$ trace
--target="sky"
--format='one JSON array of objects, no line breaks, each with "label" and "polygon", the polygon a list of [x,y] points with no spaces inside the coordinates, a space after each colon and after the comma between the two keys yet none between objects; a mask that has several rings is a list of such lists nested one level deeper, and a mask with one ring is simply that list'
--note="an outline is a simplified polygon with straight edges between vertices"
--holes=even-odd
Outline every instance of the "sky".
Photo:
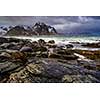
[{"label": "sky", "polygon": [[51,26],[55,27],[56,30],[60,33],[72,33],[70,32],[74,33],[74,32],[76,33],[89,32],[93,33],[100,32],[100,16],[0,16],[0,23],[1,27],[3,25],[7,26],[8,24],[8,26],[11,25],[34,25],[35,23],[41,21],[39,22],[43,22],[47,24],[47,25],[51,25]]}]

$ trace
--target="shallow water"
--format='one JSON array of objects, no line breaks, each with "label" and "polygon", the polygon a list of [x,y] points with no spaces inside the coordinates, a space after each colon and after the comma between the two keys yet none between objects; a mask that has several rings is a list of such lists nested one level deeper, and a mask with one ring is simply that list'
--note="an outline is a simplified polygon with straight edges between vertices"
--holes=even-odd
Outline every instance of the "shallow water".
[{"label": "shallow water", "polygon": [[[83,43],[81,42],[87,43],[91,43],[100,41],[100,36],[88,36],[90,37],[86,36],[66,36],[56,35],[58,36],[52,35],[54,36],[50,35],[43,35],[41,36],[30,36],[32,37],[26,36],[10,36],[11,37],[21,38],[24,39],[32,39],[30,40],[35,41],[39,39],[44,39],[45,41],[54,40],[57,42],[61,42],[65,43],[70,42],[78,42]],[[8,36],[6,36],[6,37],[10,37]]]},{"label": "shallow water", "polygon": [[[90,37],[86,36],[60,36],[62,35],[57,36],[53,35],[54,36],[48,35],[43,35],[45,36],[41,35],[43,36],[30,36],[32,37],[26,36],[10,36],[10,37],[14,38],[25,39],[31,39],[32,41],[36,41],[40,39],[42,39],[46,41],[47,42],[50,40],[55,40],[55,43],[59,45],[73,44],[74,45],[74,49],[90,50],[94,50],[92,51],[96,50],[100,50],[100,48],[91,48],[80,46],[82,45],[77,43],[95,43],[100,42],[100,36],[88,36]],[[9,37],[9,36],[5,36],[8,37]]]}]

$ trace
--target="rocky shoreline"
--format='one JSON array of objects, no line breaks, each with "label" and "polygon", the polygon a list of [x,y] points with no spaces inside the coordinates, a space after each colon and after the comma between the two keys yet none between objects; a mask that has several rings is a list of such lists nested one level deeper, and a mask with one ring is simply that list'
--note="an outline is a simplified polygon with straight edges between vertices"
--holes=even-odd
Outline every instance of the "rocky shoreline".
[{"label": "rocky shoreline", "polygon": [[[42,39],[40,39],[37,41],[32,41],[28,39],[24,39],[10,38],[0,37],[0,82],[9,83],[56,83],[99,83],[100,81],[100,50],[96,51],[72,49],[74,46],[73,44],[68,44],[64,46],[58,46],[55,42],[54,40],[49,40],[51,41],[46,42]],[[98,45],[94,44],[94,45],[89,44],[81,46],[91,46],[98,47],[100,46],[97,42]]]}]

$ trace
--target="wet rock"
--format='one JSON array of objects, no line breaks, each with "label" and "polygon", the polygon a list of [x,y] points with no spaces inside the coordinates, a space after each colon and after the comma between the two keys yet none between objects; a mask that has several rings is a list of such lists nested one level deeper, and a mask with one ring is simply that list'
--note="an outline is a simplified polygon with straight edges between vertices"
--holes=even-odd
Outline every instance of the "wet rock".
[{"label": "wet rock", "polygon": [[18,51],[8,51],[8,52],[11,56],[12,60],[19,61],[20,61],[24,63],[26,63],[27,59],[27,53],[22,52]]},{"label": "wet rock", "polygon": [[[73,48],[71,44],[70,46],[68,43],[67,47],[63,46],[60,46],[56,45],[54,41],[45,42],[45,41],[41,39],[37,42],[36,41],[32,42],[28,41],[29,40],[15,39],[15,40],[10,38],[10,40],[8,37],[6,42],[1,42],[0,47],[2,47],[0,51],[0,82],[24,82],[48,82],[57,82],[78,83],[83,83],[100,82],[100,65],[99,61],[100,57],[100,50],[96,51],[80,50],[76,50],[70,49],[68,48]],[[83,60],[81,56],[81,58],[77,55],[75,54],[79,54],[83,56]]]},{"label": "wet rock", "polygon": [[50,58],[62,59],[69,60],[74,60],[78,59],[78,56],[74,55],[73,52],[72,52],[68,50],[68,51],[60,49],[51,49],[50,51],[49,49],[48,56]]},{"label": "wet rock", "polygon": [[96,61],[96,68],[99,72],[100,70],[100,60]]},{"label": "wet rock", "polygon": [[23,40],[15,38],[14,38],[7,38],[9,43],[14,42],[14,43],[18,43]]},{"label": "wet rock", "polygon": [[43,46],[39,46],[35,48],[32,50],[36,52],[37,51],[39,51],[43,52],[47,51],[47,48]]},{"label": "wet rock", "polygon": [[39,39],[38,41],[39,45],[41,45],[42,46],[46,44],[46,43],[43,39]]},{"label": "wet rock", "polygon": [[59,64],[52,63],[54,64],[49,63],[46,68],[46,65],[45,67],[47,76],[50,77],[59,78],[57,79],[63,78],[61,77],[65,74],[66,70],[63,66],[59,66],[61,65]]},{"label": "wet rock", "polygon": [[7,48],[9,44],[10,43],[4,43],[1,45],[0,46],[2,49],[7,49]]},{"label": "wet rock", "polygon": [[11,59],[11,55],[5,52],[2,52],[0,55],[0,62],[3,62],[8,60]]},{"label": "wet rock", "polygon": [[38,42],[37,41],[33,41],[32,43],[32,47],[33,45],[34,47],[38,45]]},{"label": "wet rock", "polygon": [[49,53],[48,58],[54,58],[58,59],[61,58],[61,55],[54,53]]},{"label": "wet rock", "polygon": [[65,50],[61,50],[59,48],[56,52],[57,54],[66,55],[66,51]]},{"label": "wet rock", "polygon": [[53,44],[55,44],[55,41],[54,40],[50,40],[49,42],[48,40],[48,43]]},{"label": "wet rock", "polygon": [[9,60],[9,57],[1,56],[0,54],[0,62],[3,62]]},{"label": "wet rock", "polygon": [[96,63],[93,61],[88,61],[82,60],[78,60],[78,64],[84,67],[85,68],[87,68],[89,70],[96,70]]},{"label": "wet rock", "polygon": [[15,69],[21,66],[21,63],[17,62],[17,63],[9,61],[4,61],[6,62],[1,62],[0,65],[0,75],[2,75],[8,73],[9,73]]},{"label": "wet rock", "polygon": [[87,47],[96,48],[100,48],[100,42],[96,43],[86,43],[82,44],[82,46]]},{"label": "wet rock", "polygon": [[0,37],[0,44],[4,43],[8,43],[8,39],[3,37]]},{"label": "wet rock", "polygon": [[[27,82],[25,83],[33,82],[37,82],[41,83],[46,82],[44,83],[49,82],[60,82],[61,84],[61,82],[65,83],[63,82],[70,83],[87,83],[96,82],[100,82],[99,79],[100,78],[99,74],[95,73],[95,71],[93,72],[94,71],[83,70],[83,68],[81,68],[81,66],[70,64],[71,63],[67,64],[67,63],[65,64],[61,62],[56,61],[58,60],[51,59],[47,59],[43,60],[45,59],[38,60],[37,58],[37,60],[32,62],[26,65],[28,66],[25,67],[21,70],[17,72],[11,74],[7,80],[6,82],[20,82],[18,83]],[[37,61],[39,62],[37,63],[36,61]]]},{"label": "wet rock", "polygon": [[66,48],[72,48],[75,47],[71,44],[68,44],[67,43]]},{"label": "wet rock", "polygon": [[5,51],[6,52],[2,52],[0,55],[1,56],[7,57],[10,58],[12,56],[10,54]]},{"label": "wet rock", "polygon": [[48,58],[48,54],[49,53],[45,52],[40,53],[42,52],[37,52],[37,57],[46,58]]},{"label": "wet rock", "polygon": [[64,55],[60,58],[68,60],[77,60],[79,58],[77,56],[73,55]]},{"label": "wet rock", "polygon": [[74,54],[73,51],[67,49],[63,49],[57,48],[59,49],[55,49],[54,52],[58,53],[56,54],[67,55],[73,55]]},{"label": "wet rock", "polygon": [[49,48],[56,48],[58,46],[56,44],[46,43],[46,46]]},{"label": "wet rock", "polygon": [[3,49],[12,49],[15,50],[13,49],[17,50],[18,48],[18,44],[12,43],[3,43],[0,47]]},{"label": "wet rock", "polygon": [[35,59],[33,58],[37,56],[36,52],[24,52],[26,56],[27,60],[30,59]]},{"label": "wet rock", "polygon": [[99,80],[100,83],[100,71],[91,71],[93,70],[90,71],[87,73],[93,76]]},{"label": "wet rock", "polygon": [[75,52],[80,54],[88,58],[88,59],[95,60],[100,59],[100,50],[95,51],[85,50],[74,50]]},{"label": "wet rock", "polygon": [[57,48],[61,50],[65,50],[66,48],[64,44],[59,44],[58,43]]},{"label": "wet rock", "polygon": [[43,52],[47,51],[47,48],[45,47],[40,47],[40,51]]},{"label": "wet rock", "polygon": [[32,48],[27,46],[25,46],[21,48],[20,51],[23,52],[33,52]]},{"label": "wet rock", "polygon": [[79,42],[70,42],[68,43],[75,44],[82,44]]}]

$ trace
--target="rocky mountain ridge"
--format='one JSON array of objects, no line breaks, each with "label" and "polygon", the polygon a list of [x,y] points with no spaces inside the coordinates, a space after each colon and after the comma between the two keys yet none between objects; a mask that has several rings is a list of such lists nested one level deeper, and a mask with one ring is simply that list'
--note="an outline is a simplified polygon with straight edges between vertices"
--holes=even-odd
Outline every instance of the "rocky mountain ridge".
[{"label": "rocky mountain ridge", "polygon": [[57,34],[57,32],[55,28],[42,22],[38,22],[36,23],[32,26],[23,25],[19,25],[12,27],[7,28],[5,27],[0,27],[1,33],[2,35],[6,35],[9,36],[7,35],[12,36],[17,36],[15,35],[19,36],[22,35],[20,36],[25,36],[40,35],[53,35]]}]

